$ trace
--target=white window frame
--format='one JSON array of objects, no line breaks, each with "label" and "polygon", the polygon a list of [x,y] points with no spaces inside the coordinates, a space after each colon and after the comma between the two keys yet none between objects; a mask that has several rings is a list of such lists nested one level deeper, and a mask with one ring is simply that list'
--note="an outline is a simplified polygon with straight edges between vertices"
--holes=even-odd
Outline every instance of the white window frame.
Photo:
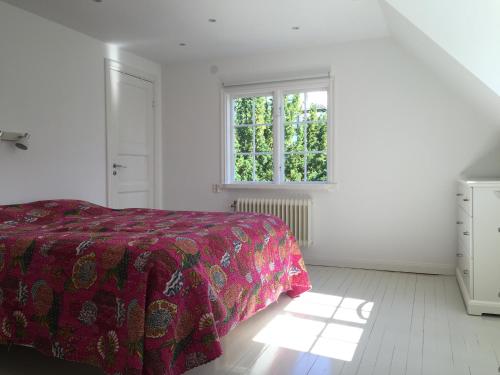
[{"label": "white window frame", "polygon": [[[336,158],[334,156],[335,151],[334,120],[334,110],[333,77],[306,79],[276,82],[240,85],[223,88],[221,92],[222,134],[222,150],[221,154],[222,162],[222,187],[232,189],[331,189],[335,183],[334,175]],[[284,131],[283,98],[289,93],[326,90],[328,97],[327,120],[327,181],[303,181],[297,182],[285,181],[285,173],[283,145],[284,141]],[[233,110],[232,101],[239,97],[248,97],[250,96],[273,96],[273,129],[274,139],[273,152],[274,180],[270,182],[260,181],[234,181],[234,154],[233,150],[234,130],[232,123]]]}]

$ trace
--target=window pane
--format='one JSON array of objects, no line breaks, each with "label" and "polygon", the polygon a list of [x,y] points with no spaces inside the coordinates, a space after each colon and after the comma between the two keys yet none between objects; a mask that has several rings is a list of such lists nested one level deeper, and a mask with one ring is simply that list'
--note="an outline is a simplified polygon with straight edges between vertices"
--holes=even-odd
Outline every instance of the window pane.
[{"label": "window pane", "polygon": [[253,128],[255,128],[255,132],[256,152],[271,152],[273,149],[273,126],[257,126]]},{"label": "window pane", "polygon": [[234,150],[236,153],[247,152],[253,152],[253,139],[254,127],[235,127],[234,146]]},{"label": "window pane", "polygon": [[273,124],[273,96],[257,96],[255,97],[247,97],[235,99],[233,100],[234,118],[234,124],[240,125],[255,124]]},{"label": "window pane", "polygon": [[253,124],[253,98],[249,98],[238,98],[233,101],[234,115],[234,124]]},{"label": "window pane", "polygon": [[328,98],[327,91],[317,91],[313,92],[308,92],[306,98],[307,120],[310,121],[315,121],[319,120],[326,121],[327,110],[328,104]]},{"label": "window pane", "polygon": [[313,122],[308,124],[307,129],[307,151],[326,151],[327,147],[327,127],[326,123],[317,122]]},{"label": "window pane", "polygon": [[304,132],[305,128],[304,125],[290,124],[285,124],[285,152],[296,151],[304,151],[304,139],[305,135]]},{"label": "window pane", "polygon": [[296,93],[290,94],[285,96],[284,104],[285,108],[285,122],[299,122],[304,121],[305,99],[304,101],[305,96],[304,93]]},{"label": "window pane", "polygon": [[254,161],[252,155],[236,155],[235,160],[234,177],[235,181],[253,181],[253,173]]},{"label": "window pane", "polygon": [[273,124],[273,100],[272,96],[262,96],[254,98],[255,110],[255,124]]},{"label": "window pane", "polygon": [[304,181],[304,155],[296,154],[290,154],[285,156],[285,181]]},{"label": "window pane", "polygon": [[271,182],[273,179],[273,157],[270,153],[270,155],[256,155],[256,181],[264,181]]},{"label": "window pane", "polygon": [[327,162],[326,153],[322,153],[320,154],[307,154],[307,181],[327,181]]}]

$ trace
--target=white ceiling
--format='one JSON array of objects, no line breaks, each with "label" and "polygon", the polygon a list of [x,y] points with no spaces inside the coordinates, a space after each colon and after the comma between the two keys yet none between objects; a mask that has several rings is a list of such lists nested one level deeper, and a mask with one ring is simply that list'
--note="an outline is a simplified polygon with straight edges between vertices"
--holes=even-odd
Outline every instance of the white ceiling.
[{"label": "white ceiling", "polygon": [[[103,0],[102,4],[90,0],[3,0],[9,3],[108,43],[115,43],[127,50],[161,63],[208,59],[249,54],[265,51],[329,44],[388,36],[388,29],[378,0]],[[207,22],[209,18],[216,18],[216,23]],[[300,26],[300,31],[292,30],[292,26]],[[182,48],[178,43],[187,43]]]}]

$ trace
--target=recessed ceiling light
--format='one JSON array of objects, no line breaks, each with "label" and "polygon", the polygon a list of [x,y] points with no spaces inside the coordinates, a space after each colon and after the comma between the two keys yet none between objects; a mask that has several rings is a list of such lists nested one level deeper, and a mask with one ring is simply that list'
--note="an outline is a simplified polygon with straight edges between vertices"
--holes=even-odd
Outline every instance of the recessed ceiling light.
[{"label": "recessed ceiling light", "polygon": [[300,26],[292,26],[292,30],[300,30]]},{"label": "recessed ceiling light", "polygon": [[207,20],[211,23],[215,23],[218,21],[214,18],[210,18]]},{"label": "recessed ceiling light", "polygon": [[187,46],[187,44],[183,42],[182,42],[178,44],[180,45],[179,46],[183,47]]}]

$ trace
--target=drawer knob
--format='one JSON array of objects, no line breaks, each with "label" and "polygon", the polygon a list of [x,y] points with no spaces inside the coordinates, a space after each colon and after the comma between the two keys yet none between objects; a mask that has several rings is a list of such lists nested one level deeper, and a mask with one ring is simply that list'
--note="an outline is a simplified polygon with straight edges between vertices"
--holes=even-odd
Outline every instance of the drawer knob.
[{"label": "drawer knob", "polygon": [[459,257],[463,257],[463,254],[461,253],[457,253],[456,256]]},{"label": "drawer knob", "polygon": [[[464,223],[461,221],[457,221],[456,223],[457,225],[461,225]],[[499,230],[500,232],[500,227]]]},{"label": "drawer knob", "polygon": [[469,275],[469,270],[464,270],[463,273],[465,275]]},{"label": "drawer knob", "polygon": [[464,195],[461,193],[457,193],[456,196],[459,197]]},{"label": "drawer knob", "polygon": [[468,202],[470,200],[466,198],[463,199],[464,202]]},{"label": "drawer knob", "polygon": [[471,234],[467,231],[465,232],[463,232],[464,237],[465,236],[469,236]]}]

